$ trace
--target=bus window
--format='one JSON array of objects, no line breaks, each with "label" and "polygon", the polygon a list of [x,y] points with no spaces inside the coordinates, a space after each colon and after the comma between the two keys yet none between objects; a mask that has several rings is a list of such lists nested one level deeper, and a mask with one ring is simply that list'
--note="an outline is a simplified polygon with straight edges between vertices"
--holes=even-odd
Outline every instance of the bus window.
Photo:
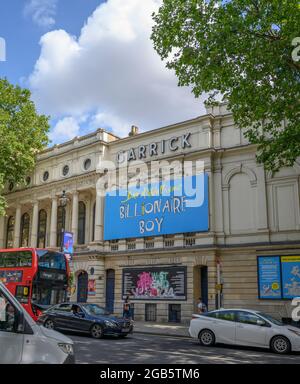
[{"label": "bus window", "polygon": [[30,251],[20,251],[16,252],[1,252],[0,255],[0,268],[6,268],[25,267],[31,267],[32,265],[32,252]]},{"label": "bus window", "polygon": [[38,263],[39,267],[43,268],[52,269],[66,270],[66,263],[64,255],[62,253],[47,251],[49,250],[38,250],[37,252],[39,259]]},{"label": "bus window", "polygon": [[16,295],[15,295],[19,302],[24,304],[28,303],[29,298],[30,288],[29,286],[17,286],[16,289]]}]

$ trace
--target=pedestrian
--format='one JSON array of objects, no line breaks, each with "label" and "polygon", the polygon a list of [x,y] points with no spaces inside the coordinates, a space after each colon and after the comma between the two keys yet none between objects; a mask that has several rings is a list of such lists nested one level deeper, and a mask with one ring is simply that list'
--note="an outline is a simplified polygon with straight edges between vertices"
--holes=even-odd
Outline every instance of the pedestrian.
[{"label": "pedestrian", "polygon": [[202,301],[202,297],[199,297],[197,305],[198,313],[201,314],[207,312],[207,308],[206,304]]},{"label": "pedestrian", "polygon": [[123,304],[123,318],[130,319],[131,317],[131,304],[129,300],[129,296],[126,296],[126,297]]}]

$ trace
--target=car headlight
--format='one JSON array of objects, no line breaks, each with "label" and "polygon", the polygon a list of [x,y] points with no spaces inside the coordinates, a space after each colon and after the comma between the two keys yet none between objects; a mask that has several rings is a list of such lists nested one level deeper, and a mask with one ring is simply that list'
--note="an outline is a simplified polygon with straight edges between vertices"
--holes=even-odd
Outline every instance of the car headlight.
[{"label": "car headlight", "polygon": [[73,346],[71,344],[59,343],[58,344],[58,345],[63,352],[69,355],[73,355],[74,351],[73,353]]},{"label": "car headlight", "polygon": [[115,323],[111,321],[105,320],[104,322],[107,327],[116,328],[119,326]]},{"label": "car headlight", "polygon": [[300,336],[300,331],[292,330],[294,329],[289,329],[289,331],[297,335],[298,336]]}]

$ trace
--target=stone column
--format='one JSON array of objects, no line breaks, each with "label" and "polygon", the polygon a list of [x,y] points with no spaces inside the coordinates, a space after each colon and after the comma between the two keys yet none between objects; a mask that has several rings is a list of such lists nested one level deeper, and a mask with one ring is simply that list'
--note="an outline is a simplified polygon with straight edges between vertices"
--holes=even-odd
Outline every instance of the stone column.
[{"label": "stone column", "polygon": [[57,197],[54,197],[52,200],[51,216],[50,233],[50,247],[56,247],[57,245],[57,214],[58,206]]},{"label": "stone column", "polygon": [[19,204],[16,209],[15,223],[14,234],[14,248],[18,248],[20,247],[20,243],[21,219],[21,207]]},{"label": "stone column", "polygon": [[4,248],[5,246],[5,218],[4,216],[0,216],[0,248]]},{"label": "stone column", "polygon": [[96,201],[95,218],[95,242],[102,242],[103,240],[103,236],[104,208],[104,197],[97,193],[96,197]]},{"label": "stone column", "polygon": [[33,206],[32,224],[31,235],[31,247],[36,248],[37,246],[38,231],[39,207],[39,203],[38,201],[34,201]]},{"label": "stone column", "polygon": [[76,190],[74,193],[73,191],[72,215],[72,226],[71,230],[73,234],[73,237],[74,245],[77,244],[78,238],[78,218],[79,200],[79,194]]}]

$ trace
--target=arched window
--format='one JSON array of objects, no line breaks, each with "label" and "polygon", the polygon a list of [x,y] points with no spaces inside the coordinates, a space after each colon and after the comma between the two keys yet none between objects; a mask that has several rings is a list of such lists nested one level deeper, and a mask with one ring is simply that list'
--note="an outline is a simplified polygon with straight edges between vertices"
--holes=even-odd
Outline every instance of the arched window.
[{"label": "arched window", "polygon": [[92,233],[92,241],[96,240],[95,239],[95,227],[96,211],[96,203],[94,203],[93,208],[93,218]]},{"label": "arched window", "polygon": [[79,202],[78,221],[78,244],[85,244],[85,231],[86,213],[86,207],[84,203],[83,202]]},{"label": "arched window", "polygon": [[28,213],[24,213],[21,219],[21,247],[27,247],[29,246],[29,242],[30,224],[30,217]]},{"label": "arched window", "polygon": [[39,213],[38,232],[38,248],[45,248],[46,246],[46,240],[47,222],[47,214],[45,210],[40,210]]},{"label": "arched window", "polygon": [[14,238],[14,234],[15,218],[12,216],[10,216],[7,223],[7,229],[6,244],[6,248],[13,248]]},{"label": "arched window", "polygon": [[61,247],[62,243],[62,229],[65,229],[65,225],[66,211],[65,207],[58,207],[57,220],[57,247]]}]

